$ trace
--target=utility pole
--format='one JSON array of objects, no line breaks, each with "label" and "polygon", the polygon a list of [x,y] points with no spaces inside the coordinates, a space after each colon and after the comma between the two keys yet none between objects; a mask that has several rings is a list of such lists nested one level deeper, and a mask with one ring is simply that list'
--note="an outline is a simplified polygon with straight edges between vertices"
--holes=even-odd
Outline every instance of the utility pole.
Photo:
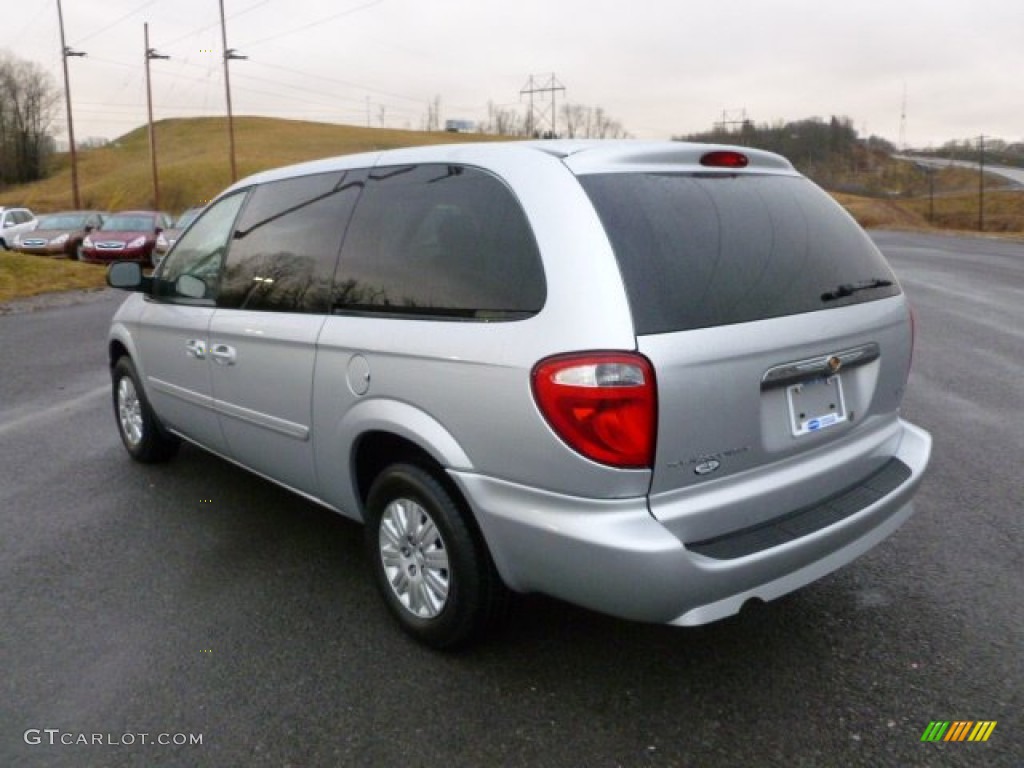
[{"label": "utility pole", "polygon": [[156,139],[153,118],[150,70],[150,61],[154,59],[169,59],[169,56],[160,54],[149,45],[148,23],[144,23],[144,51],[148,116],[148,127],[149,143],[153,188],[153,206],[155,210],[160,210],[160,199],[157,164]]},{"label": "utility pole", "polygon": [[[540,126],[546,122],[550,124],[550,138],[555,138],[557,134],[556,125],[557,121],[556,100],[556,93],[560,91],[565,92],[565,88],[557,79],[553,72],[542,85],[536,80],[537,76],[531,75],[527,83],[520,91],[520,97],[524,94],[529,95],[530,108],[527,120],[527,131],[529,135],[543,136],[539,131]],[[546,108],[538,106],[534,99],[534,94],[549,93],[551,97],[550,108],[550,114]]]},{"label": "utility pole", "polygon": [[978,140],[979,144],[979,199],[978,228],[979,232],[984,232],[984,165],[985,161],[984,148],[985,135],[981,135]]},{"label": "utility pole", "polygon": [[61,4],[60,0],[57,0],[57,5],[62,55],[63,71],[66,101],[66,108],[69,138],[69,146],[71,166],[71,175],[73,207],[77,209],[81,208],[77,168],[77,156],[73,125],[67,58],[72,57],[84,57],[86,53],[73,50],[66,45]]},{"label": "utility pole", "polygon": [[231,182],[234,183],[237,179],[237,172],[233,120],[228,61],[233,60],[243,60],[248,57],[237,53],[234,49],[227,48],[227,43],[224,6],[224,0],[219,0],[222,37],[224,68],[224,76],[226,95],[229,141],[230,166]]},{"label": "utility pole", "polygon": [[901,110],[899,134],[899,148],[901,152],[905,152],[907,148],[906,137],[907,88],[905,80],[903,86],[903,93],[901,105]]},{"label": "utility pole", "polygon": [[929,186],[929,214],[928,219],[930,224],[934,225],[934,179],[936,171],[936,168],[931,168],[928,172]]}]

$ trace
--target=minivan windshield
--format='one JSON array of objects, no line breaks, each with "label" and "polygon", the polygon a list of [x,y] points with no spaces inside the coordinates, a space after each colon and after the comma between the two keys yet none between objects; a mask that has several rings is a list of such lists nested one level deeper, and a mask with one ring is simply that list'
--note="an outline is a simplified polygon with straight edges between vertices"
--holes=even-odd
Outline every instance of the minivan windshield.
[{"label": "minivan windshield", "polygon": [[637,334],[645,335],[725,325],[846,306],[900,294],[893,272],[865,233],[824,191],[803,177],[743,174],[609,173],[580,176],[579,180],[597,211],[613,247],[627,290]]}]

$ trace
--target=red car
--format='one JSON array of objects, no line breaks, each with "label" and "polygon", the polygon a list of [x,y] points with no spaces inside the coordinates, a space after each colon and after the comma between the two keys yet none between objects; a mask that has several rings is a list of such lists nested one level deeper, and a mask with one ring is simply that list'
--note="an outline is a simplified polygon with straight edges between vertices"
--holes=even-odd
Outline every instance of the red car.
[{"label": "red car", "polygon": [[165,229],[171,226],[172,221],[168,214],[155,211],[121,211],[106,217],[101,227],[91,233],[84,239],[81,250],[81,260],[88,262],[108,262],[126,260],[152,264],[152,256],[157,236]]}]

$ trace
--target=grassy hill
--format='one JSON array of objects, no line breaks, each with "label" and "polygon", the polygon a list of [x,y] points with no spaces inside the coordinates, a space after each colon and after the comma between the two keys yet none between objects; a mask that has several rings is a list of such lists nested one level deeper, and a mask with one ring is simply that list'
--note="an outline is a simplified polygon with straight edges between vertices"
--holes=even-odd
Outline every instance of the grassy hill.
[{"label": "grassy hill", "polygon": [[[885,153],[873,152],[845,169],[813,167],[802,169],[828,189],[865,227],[974,230],[977,223],[977,175],[954,167],[935,173],[934,225],[928,221],[928,179],[912,163],[892,160]],[[328,156],[400,147],[458,141],[488,141],[500,138],[486,135],[391,130],[256,117],[235,118],[236,153],[239,177],[269,168]],[[225,118],[166,119],[155,124],[157,141],[162,209],[175,213],[206,201],[229,185],[228,140]],[[79,152],[79,184],[83,207],[104,210],[153,207],[147,128],[142,126],[105,147]],[[38,213],[72,208],[68,155],[56,155],[54,173],[46,180],[0,191],[0,205],[25,204]],[[986,232],[1024,233],[1024,191],[995,191],[1003,182],[991,176],[991,194],[986,195]]]},{"label": "grassy hill", "polygon": [[[934,224],[929,221],[928,179],[910,163],[892,160],[886,153],[873,153],[868,161],[843,168],[803,168],[828,189],[846,207],[863,226],[871,228],[975,230],[977,223],[977,174],[959,169],[943,169],[934,175]],[[236,152],[239,177],[269,168],[334,155],[454,141],[490,141],[500,137],[390,130],[243,116],[235,120]],[[229,185],[227,121],[222,118],[166,119],[156,124],[162,209],[175,213],[208,200]],[[147,130],[144,126],[103,147],[79,152],[79,184],[83,207],[104,210],[153,207]],[[104,286],[105,269],[90,265],[0,252],[0,302],[41,293]],[[25,204],[40,213],[72,208],[69,157],[65,154],[54,157],[53,173],[46,180],[0,191],[0,205]],[[1003,182],[992,177],[986,199],[985,225],[988,232],[1024,233],[1024,191],[996,191]]]},{"label": "grassy hill", "polygon": [[[236,156],[239,178],[269,168],[336,155],[417,145],[492,140],[497,137],[468,134],[390,130],[255,117],[239,117],[234,119]],[[174,213],[204,202],[223,190],[230,182],[226,118],[167,119],[155,123],[161,208]],[[144,126],[123,136],[107,146],[78,152],[79,189],[83,208],[106,210],[153,207],[148,131]],[[57,155],[53,174],[45,180],[0,191],[0,205],[24,204],[38,213],[72,208],[69,155]]]}]

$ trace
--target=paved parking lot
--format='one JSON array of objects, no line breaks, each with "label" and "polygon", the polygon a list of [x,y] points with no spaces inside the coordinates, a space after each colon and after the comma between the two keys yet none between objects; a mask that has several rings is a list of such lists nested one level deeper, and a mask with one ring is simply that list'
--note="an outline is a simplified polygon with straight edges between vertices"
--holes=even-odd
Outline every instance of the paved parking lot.
[{"label": "paved parking lot", "polygon": [[[917,501],[918,513],[895,537],[839,573],[759,610],[705,628],[683,629],[623,623],[534,595],[519,600],[502,635],[462,656],[438,654],[418,647],[393,628],[369,581],[357,526],[188,446],[168,466],[140,467],[127,459],[113,427],[102,335],[120,296],[104,293],[78,304],[0,316],[0,691],[0,765],[9,766],[429,766],[823,766],[1019,766],[1024,758],[1024,602],[1022,439],[1024,428],[1024,243],[878,232],[876,239],[890,258],[918,312],[918,345],[905,414],[936,437],[932,468]],[[921,743],[925,729],[934,721],[997,721],[986,743]]]}]

